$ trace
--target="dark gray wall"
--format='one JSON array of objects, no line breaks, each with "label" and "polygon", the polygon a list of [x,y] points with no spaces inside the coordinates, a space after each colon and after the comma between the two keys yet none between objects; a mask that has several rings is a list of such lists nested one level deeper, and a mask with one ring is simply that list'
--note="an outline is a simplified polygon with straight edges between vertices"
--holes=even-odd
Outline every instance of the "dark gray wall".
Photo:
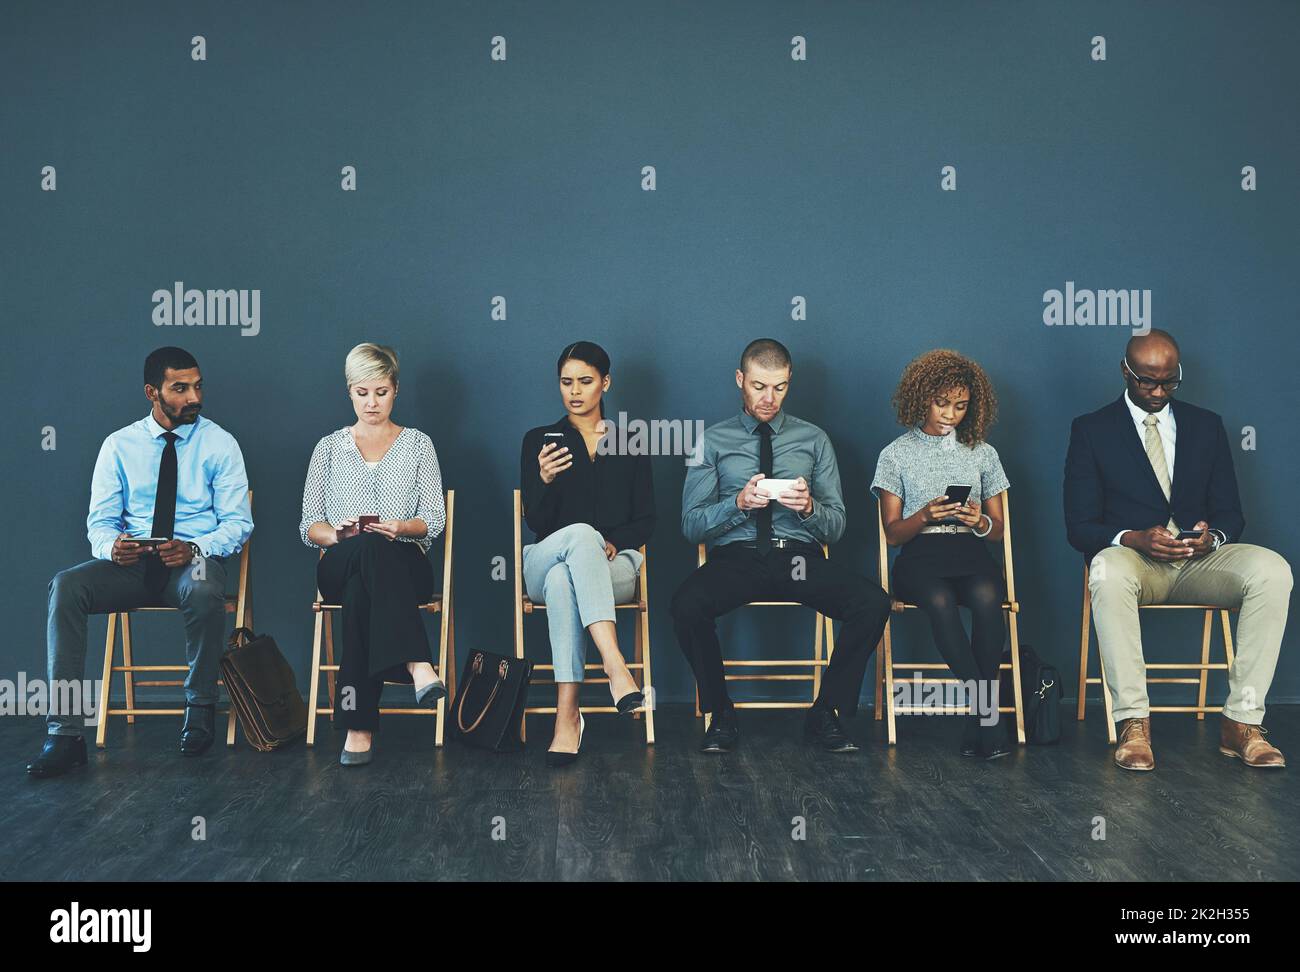
[{"label": "dark gray wall", "polygon": [[[1297,561],[1296,357],[1298,8],[1294,3],[1035,3],[224,3],[111,5],[10,1],[0,11],[0,313],[4,332],[6,554],[0,566],[7,611],[0,677],[43,673],[45,585],[56,570],[89,557],[84,528],[89,475],[102,437],[145,414],[139,367],[150,348],[176,342],[197,354],[206,378],[208,415],[239,437],[257,495],[254,549],[258,627],[272,632],[306,677],[314,556],[297,539],[301,481],[318,436],[352,420],[340,375],[345,351],[362,339],[394,344],[405,362],[396,419],[430,433],[458,502],[459,645],[509,651],[511,584],[490,579],[490,558],[510,554],[510,500],[523,430],[561,415],[552,369],[561,346],[580,337],[602,342],[616,363],[609,406],[644,418],[723,419],[738,403],[731,373],[743,344],[763,334],[784,340],[796,356],[789,411],[825,427],[838,447],[850,525],[833,558],[875,575],[875,507],[866,490],[879,449],[896,434],[888,400],[902,365],[923,349],[950,345],[981,360],[999,386],[1003,418],[992,434],[1012,481],[1024,639],[1071,674],[1077,657],[1081,561],[1064,540],[1059,487],[1069,419],[1120,394],[1117,365],[1128,328],[1044,327],[1042,293],[1065,286],[1151,289],[1154,324],[1173,330],[1185,349],[1185,398],[1221,413],[1235,443],[1243,426],[1257,429],[1258,449],[1235,453],[1250,539]],[[692,685],[673,639],[666,606],[695,556],[678,531],[682,461],[654,461],[662,524],[651,545],[652,633],[662,698],[688,699]],[[153,326],[150,294],[179,280],[198,288],[261,288],[262,332]],[[791,611],[756,625],[753,612],[721,625],[736,653],[802,648],[811,617]],[[1196,618],[1148,619],[1149,658],[1195,652]],[[143,661],[180,656],[178,621],[154,616],[137,622]],[[1271,699],[1300,695],[1293,625]],[[924,621],[911,615],[899,625],[900,650],[934,658]],[[360,191],[341,192],[339,169],[357,165]],[[957,166],[958,191],[940,191],[940,166]],[[544,620],[529,619],[531,645],[545,655]],[[57,192],[39,191],[43,165],[57,166]],[[490,320],[492,296],[508,298],[508,322]],[[808,298],[808,321],[790,320],[792,296]],[[506,36],[508,61],[488,58],[494,34]],[[190,37],[206,37],[207,62],[191,61]],[[1241,190],[1242,166],[1258,168],[1258,191]],[[807,37],[808,61],[790,59],[793,35]],[[639,188],[645,164],[657,166],[658,191]],[[1108,59],[1092,61],[1090,38],[1105,35]],[[57,428],[57,450],[41,450],[42,427]],[[90,657],[102,650],[103,619],[95,619]]]}]

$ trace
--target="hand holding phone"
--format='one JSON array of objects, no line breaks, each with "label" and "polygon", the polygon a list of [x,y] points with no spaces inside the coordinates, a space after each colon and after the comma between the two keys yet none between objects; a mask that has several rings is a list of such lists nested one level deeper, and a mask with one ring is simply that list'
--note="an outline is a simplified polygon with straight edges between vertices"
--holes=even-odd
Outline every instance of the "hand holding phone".
[{"label": "hand holding phone", "polygon": [[538,456],[539,464],[539,474],[542,482],[549,485],[559,473],[567,469],[572,465],[573,459],[569,449],[564,444],[564,434],[560,432],[546,432],[544,436],[544,444]]}]

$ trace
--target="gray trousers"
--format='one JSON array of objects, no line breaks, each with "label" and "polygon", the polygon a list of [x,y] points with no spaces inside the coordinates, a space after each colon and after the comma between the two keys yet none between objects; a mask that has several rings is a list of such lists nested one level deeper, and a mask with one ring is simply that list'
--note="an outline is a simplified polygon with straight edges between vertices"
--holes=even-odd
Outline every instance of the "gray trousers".
[{"label": "gray trousers", "polygon": [[184,683],[187,704],[215,704],[220,656],[224,648],[226,565],[225,557],[206,557],[200,577],[196,562],[173,567],[159,595],[144,586],[145,561],[123,566],[107,560],[94,559],[58,572],[49,583],[47,631],[47,671],[51,692],[47,729],[50,735],[81,735],[84,729],[84,714],[55,711],[56,683],[84,679],[87,644],[88,616],[149,606],[167,606],[180,609],[186,632],[186,661],[190,668]]},{"label": "gray trousers", "polygon": [[1089,585],[1100,652],[1104,664],[1116,721],[1150,715],[1139,616],[1139,604],[1200,603],[1239,609],[1234,663],[1228,673],[1229,693],[1222,713],[1237,722],[1258,725],[1264,720],[1264,700],[1272,681],[1286,623],[1293,580],[1289,564],[1274,551],[1252,544],[1231,542],[1212,553],[1184,563],[1181,568],[1154,560],[1128,547],[1111,546],[1098,553],[1090,564]]}]

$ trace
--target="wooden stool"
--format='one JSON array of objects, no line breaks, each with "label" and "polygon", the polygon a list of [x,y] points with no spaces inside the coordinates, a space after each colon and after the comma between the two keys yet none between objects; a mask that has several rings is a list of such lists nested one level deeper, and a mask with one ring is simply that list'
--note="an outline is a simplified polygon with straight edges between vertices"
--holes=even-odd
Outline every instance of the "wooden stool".
[{"label": "wooden stool", "polygon": [[[1196,706],[1150,706],[1151,713],[1195,713],[1202,722],[1206,713],[1220,711],[1222,707],[1206,706],[1208,672],[1212,670],[1228,671],[1235,660],[1229,613],[1238,609],[1204,604],[1139,604],[1140,609],[1185,610],[1202,610],[1204,615],[1200,663],[1146,663],[1147,670],[1168,671],[1199,671],[1197,677],[1147,677],[1146,684],[1198,684],[1198,700]],[[1098,651],[1099,677],[1087,677],[1091,638],[1091,601],[1088,564],[1084,563],[1077,720],[1085,720],[1086,686],[1100,684],[1106,716],[1109,742],[1117,743],[1117,736],[1112,704],[1100,651]],[[1210,663],[1213,616],[1217,610],[1220,617],[1223,635],[1226,662]]]},{"label": "wooden stool", "polygon": [[[937,709],[914,705],[900,706],[894,700],[896,681],[905,681],[917,686],[927,684],[953,684],[961,681],[954,677],[932,677],[921,675],[899,679],[894,675],[895,669],[910,669],[914,671],[948,670],[947,663],[897,663],[893,661],[891,630],[892,616],[886,623],[882,637],[882,648],[877,654],[876,719],[887,718],[888,744],[896,744],[896,715],[939,711],[955,714],[971,714],[971,706],[944,706]],[[1004,561],[1003,566],[1007,598],[1002,605],[1008,621],[1011,662],[999,664],[999,670],[1011,670],[1014,692],[1014,705],[999,707],[999,713],[1015,713],[1018,743],[1025,744],[1025,735],[1018,634],[1018,616],[1020,609],[1015,592],[1008,490],[1001,493],[1003,500],[1004,532],[1002,540]],[[881,510],[878,504],[879,581],[886,593],[890,592],[888,549]],[[893,612],[899,613],[919,606],[891,599]],[[882,708],[882,688],[885,702]]]},{"label": "wooden stool", "polygon": [[[423,715],[436,717],[435,747],[443,747],[446,716],[455,690],[454,618],[452,602],[454,502],[454,489],[445,492],[446,519],[444,537],[442,590],[425,603],[418,605],[417,609],[426,613],[440,615],[440,629],[438,670],[447,688],[447,696],[439,700],[435,709],[415,707],[380,707],[380,715]],[[332,625],[332,613],[342,609],[342,604],[325,604],[318,588],[311,609],[315,615],[306,745],[314,746],[318,715],[329,715],[333,721],[337,671],[341,668],[335,661]],[[319,706],[320,676],[326,674],[329,707]],[[322,642],[325,648],[326,662],[322,663]],[[384,684],[406,684],[388,682]]]},{"label": "wooden stool", "polygon": [[[643,544],[639,550],[643,557],[633,601],[614,605],[616,609],[634,611],[635,636],[633,661],[626,663],[640,690],[646,694],[647,704],[644,710],[633,715],[639,720],[644,714],[646,745],[654,745],[654,706],[650,651],[646,548]],[[546,610],[545,604],[534,604],[524,592],[522,569],[522,528],[524,513],[521,490],[515,489],[513,494],[514,514],[514,629],[516,658],[524,659],[523,615]],[[528,714],[556,714],[556,706],[527,706],[521,724],[521,736],[526,739],[526,723]],[[617,713],[617,708],[611,704],[600,706],[579,706],[580,713]],[[554,672],[554,664],[534,664],[532,672]],[[608,676],[595,678],[584,678],[584,684],[609,684]],[[586,663],[583,671],[604,671],[601,664]],[[533,681],[532,685],[554,685],[553,674],[551,680]]]},{"label": "wooden stool", "polygon": [[[753,660],[723,659],[724,681],[754,681],[811,682],[811,697],[806,701],[742,701],[733,703],[735,708],[766,709],[805,709],[810,707],[820,693],[822,670],[828,665],[834,649],[834,637],[832,620],[820,612],[815,612],[815,620],[812,658],[757,659]],[[742,606],[755,607],[805,607],[799,601],[751,601]],[[702,542],[697,549],[697,566],[702,567],[707,561],[707,546]],[[695,695],[695,713],[697,717],[704,716],[706,730],[711,722],[710,714],[700,712],[698,686]],[[752,674],[727,674],[727,668],[767,670]],[[828,547],[824,542],[821,546],[824,556],[828,557]],[[826,653],[823,659],[823,629],[825,633]],[[784,671],[770,671],[777,668]]]},{"label": "wooden stool", "polygon": [[[96,734],[96,748],[105,748],[108,716],[125,714],[128,724],[134,724],[136,716],[157,715],[185,715],[185,708],[138,708],[135,703],[135,688],[182,687],[185,681],[178,679],[158,679],[136,680],[136,672],[189,672],[189,665],[134,665],[130,621],[131,614],[138,612],[167,612],[180,610],[172,607],[155,605],[136,608],[127,611],[109,612],[103,664],[103,683],[101,709]],[[236,615],[236,627],[253,627],[251,590],[249,586],[250,537],[241,550],[237,593],[224,595],[224,613]],[[124,673],[126,708],[113,709],[109,704],[112,675],[115,671]],[[227,705],[227,745],[234,746],[237,717],[233,707]],[[116,630],[119,620],[121,625],[123,665],[115,665]],[[251,513],[253,493],[251,489],[247,492]],[[224,683],[218,678],[218,687]]]}]

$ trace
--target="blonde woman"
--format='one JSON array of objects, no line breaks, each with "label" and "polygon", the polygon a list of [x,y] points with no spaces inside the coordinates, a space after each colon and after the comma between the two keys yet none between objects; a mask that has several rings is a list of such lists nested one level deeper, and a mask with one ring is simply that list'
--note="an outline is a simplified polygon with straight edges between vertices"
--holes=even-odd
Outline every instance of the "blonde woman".
[{"label": "blonde woman", "polygon": [[434,573],[426,553],[445,525],[443,491],[436,453],[429,437],[416,429],[396,424],[391,417],[398,392],[398,357],[390,347],[365,342],[354,347],[345,360],[345,382],[356,421],[321,438],[311,458],[304,488],[300,537],[306,545],[326,550],[317,567],[318,586],[325,601],[342,605],[342,653],[335,697],[335,724],[348,732],[339,762],[347,766],[363,765],[371,760],[381,692],[385,681],[413,683],[417,704],[433,706],[447,692],[432,662],[431,648],[417,607],[434,593]]}]

